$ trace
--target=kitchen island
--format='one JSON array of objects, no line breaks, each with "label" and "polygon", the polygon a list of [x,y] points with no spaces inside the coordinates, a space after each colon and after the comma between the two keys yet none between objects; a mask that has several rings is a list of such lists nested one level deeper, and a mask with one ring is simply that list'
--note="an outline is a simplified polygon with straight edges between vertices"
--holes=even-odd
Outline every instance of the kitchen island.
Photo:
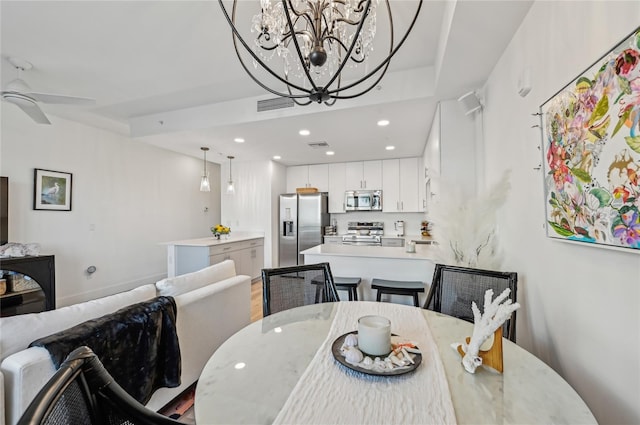
[{"label": "kitchen island", "polygon": [[[371,280],[375,278],[394,280],[421,281],[425,283],[425,292],[420,295],[420,305],[424,304],[429,288],[435,267],[434,258],[434,252],[436,248],[431,245],[416,245],[416,253],[407,253],[405,247],[362,246],[356,245],[322,244],[300,252],[304,257],[305,264],[329,262],[333,276],[346,277],[360,277],[362,281],[358,289],[358,300],[375,301],[376,297],[376,291],[371,289]],[[412,305],[411,297],[392,295],[383,296],[383,301],[390,301],[403,304]],[[339,293],[342,299],[347,296]]]},{"label": "kitchen island", "polygon": [[264,234],[256,232],[232,232],[227,235],[222,235],[219,239],[215,237],[210,237],[175,241],[162,243],[167,246],[167,276],[172,277],[199,270],[210,265],[216,264],[227,259],[234,260],[237,274],[249,275],[253,279],[259,277],[261,270],[264,266]]}]

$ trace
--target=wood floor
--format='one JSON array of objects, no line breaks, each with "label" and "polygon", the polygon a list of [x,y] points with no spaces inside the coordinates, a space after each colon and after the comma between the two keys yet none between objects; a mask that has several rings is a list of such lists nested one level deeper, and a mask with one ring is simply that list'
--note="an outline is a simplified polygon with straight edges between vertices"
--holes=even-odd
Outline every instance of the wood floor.
[{"label": "wood floor", "polygon": [[262,313],[262,293],[263,295],[262,286],[262,279],[258,279],[252,283],[251,288],[251,322],[254,322],[263,318]]}]

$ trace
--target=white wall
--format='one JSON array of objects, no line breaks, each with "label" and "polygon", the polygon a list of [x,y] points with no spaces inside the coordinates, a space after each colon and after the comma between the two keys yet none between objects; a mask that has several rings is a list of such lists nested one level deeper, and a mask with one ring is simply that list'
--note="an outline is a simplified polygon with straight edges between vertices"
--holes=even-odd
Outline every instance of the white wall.
[{"label": "white wall", "polygon": [[272,238],[271,242],[273,255],[271,264],[266,263],[266,267],[277,267],[279,264],[279,195],[286,192],[286,167],[280,164],[273,162],[272,167],[273,172],[272,176],[271,199],[271,213],[273,218],[271,222],[272,227],[271,232]]},{"label": "white wall", "polygon": [[273,194],[274,189],[280,190],[279,184],[285,185],[282,177],[278,177],[280,166],[270,161],[244,161],[235,158],[231,166],[233,179],[235,187],[235,195],[226,195],[226,183],[229,177],[229,162],[223,163],[221,170],[222,179],[221,183],[222,197],[221,219],[223,224],[229,226],[231,230],[263,232],[265,236],[265,244],[264,249],[265,265],[269,266],[275,251],[273,243],[274,236],[273,229],[273,223],[277,223],[277,207],[278,197],[275,198],[275,216],[273,207],[274,203]]},{"label": "white wall", "polygon": [[475,132],[475,126],[473,115],[465,115],[465,111],[460,102],[455,99],[440,102],[440,176],[443,182],[462,188],[465,194],[472,195],[477,192],[477,143],[474,136]]},{"label": "white wall", "polygon": [[[51,116],[53,125],[37,125],[12,105],[3,105],[0,153],[0,174],[9,177],[9,240],[15,242],[36,242],[41,244],[43,254],[53,254],[56,258],[56,289],[57,307],[126,290],[141,284],[154,282],[166,276],[166,248],[159,243],[173,240],[208,236],[210,227],[220,220],[219,168],[217,164],[208,163],[213,189],[208,193],[198,191],[203,161],[137,142],[131,138]],[[34,167],[73,173],[71,212],[33,210]],[[90,264],[96,266],[97,272],[88,276],[85,271]]]},{"label": "white wall", "polygon": [[[505,169],[512,168],[512,187],[500,225],[501,241],[505,249],[505,268],[519,273],[518,298],[523,307],[518,313],[518,343],[548,363],[574,387],[586,402],[600,423],[640,423],[640,255],[551,240],[545,236],[544,196],[541,171],[532,170],[540,161],[539,145],[541,138],[539,130],[530,127],[539,122],[531,114],[539,111],[539,106],[638,26],[640,14],[640,2],[588,1],[538,1],[533,6],[521,27],[495,68],[485,88],[484,128],[485,138],[486,185],[494,183]],[[533,89],[525,99],[517,95],[517,81],[524,67],[530,68]]]},{"label": "white wall", "polygon": [[462,104],[455,99],[449,99],[439,102],[433,117],[430,131],[428,135],[423,154],[423,159],[427,172],[428,187],[426,188],[427,212],[429,217],[429,207],[438,202],[443,190],[454,188],[459,191],[461,195],[473,196],[481,190],[479,183],[482,179],[479,173],[483,170],[481,151],[482,145],[477,133],[475,117],[477,113],[466,115]]}]

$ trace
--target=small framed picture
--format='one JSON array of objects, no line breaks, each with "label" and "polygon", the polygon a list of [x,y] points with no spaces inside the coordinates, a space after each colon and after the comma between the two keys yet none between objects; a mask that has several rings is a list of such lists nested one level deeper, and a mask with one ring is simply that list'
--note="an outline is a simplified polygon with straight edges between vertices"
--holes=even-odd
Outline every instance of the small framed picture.
[{"label": "small framed picture", "polygon": [[70,173],[39,169],[34,169],[34,210],[71,211],[72,205],[72,174]]}]

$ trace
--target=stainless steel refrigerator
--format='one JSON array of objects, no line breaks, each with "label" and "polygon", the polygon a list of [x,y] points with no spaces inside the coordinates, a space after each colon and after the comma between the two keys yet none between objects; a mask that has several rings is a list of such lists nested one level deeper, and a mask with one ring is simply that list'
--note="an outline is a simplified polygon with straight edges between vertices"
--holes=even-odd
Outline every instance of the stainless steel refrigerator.
[{"label": "stainless steel refrigerator", "polygon": [[304,264],[303,256],[298,253],[304,250],[323,243],[325,226],[329,226],[330,218],[328,211],[328,194],[324,192],[309,194],[280,194],[279,205],[280,210],[279,217],[279,267]]}]

